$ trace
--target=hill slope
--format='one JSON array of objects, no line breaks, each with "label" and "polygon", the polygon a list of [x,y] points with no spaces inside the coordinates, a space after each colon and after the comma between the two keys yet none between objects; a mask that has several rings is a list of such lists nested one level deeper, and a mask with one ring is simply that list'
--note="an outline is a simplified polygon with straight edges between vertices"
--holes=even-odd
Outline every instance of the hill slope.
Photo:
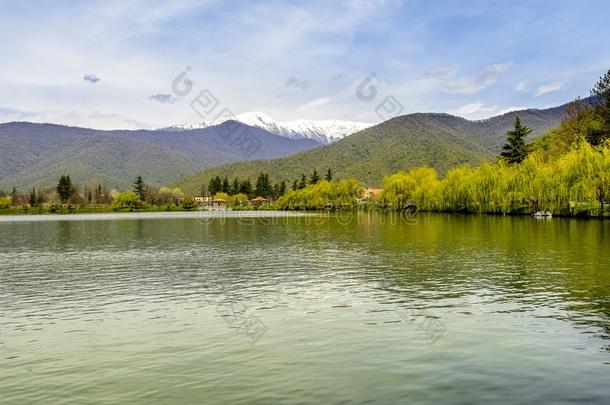
[{"label": "hill slope", "polygon": [[475,164],[495,159],[505,141],[505,133],[514,125],[514,116],[519,115],[523,123],[533,129],[532,138],[538,137],[558,124],[565,107],[561,106],[546,110],[528,110],[513,112],[481,121],[471,121],[446,114],[419,113],[401,116],[356,133],[332,144],[280,159],[234,163],[209,169],[176,183],[188,192],[196,192],[214,176],[252,178],[260,172],[269,173],[273,181],[282,180],[291,181],[300,177],[301,173],[310,174],[314,167],[321,173],[330,167],[336,177],[354,177],[368,185],[380,185],[383,175],[417,166],[428,165],[437,169],[441,175],[453,166],[464,163]]},{"label": "hill slope", "polygon": [[[144,130],[130,131],[104,131],[50,124],[10,123],[0,125],[0,188],[8,189],[15,186],[23,190],[35,187],[55,185],[59,176],[68,173],[78,183],[100,182],[110,187],[127,188],[137,175],[142,175],[148,183],[155,185],[167,184],[206,168],[240,160],[276,158],[315,147],[319,144],[311,140],[294,140],[272,134],[265,130],[234,122],[227,122],[219,126],[187,131],[148,131]],[[255,147],[246,149],[232,142],[230,136],[244,130],[256,143]]]}]

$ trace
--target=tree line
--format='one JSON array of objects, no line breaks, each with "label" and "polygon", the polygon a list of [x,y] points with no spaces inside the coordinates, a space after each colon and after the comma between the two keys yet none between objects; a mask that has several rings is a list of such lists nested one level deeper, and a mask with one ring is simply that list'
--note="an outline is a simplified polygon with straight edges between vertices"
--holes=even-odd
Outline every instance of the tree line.
[{"label": "tree line", "polygon": [[[220,193],[234,196],[240,194],[246,195],[249,199],[259,196],[271,199],[276,200],[285,194],[288,190],[287,182],[282,180],[274,184],[271,182],[267,173],[259,173],[254,186],[252,184],[250,178],[243,179],[235,178],[231,182],[226,176],[223,180],[219,175],[212,178],[207,186],[202,184],[201,191],[203,195],[215,196]],[[322,179],[315,168],[314,168],[310,176],[303,174],[297,179],[291,181],[291,191],[299,190],[311,185],[317,184]],[[332,170],[328,168],[323,180],[330,181],[333,179]]]},{"label": "tree line", "polygon": [[132,185],[131,190],[122,192],[107,187],[101,184],[80,186],[72,181],[69,175],[62,175],[55,187],[41,188],[33,187],[30,193],[20,192],[14,187],[10,193],[0,190],[0,208],[29,206],[35,208],[40,208],[44,205],[95,206],[112,206],[116,208],[141,208],[147,205],[157,206],[162,205],[179,205],[184,206],[195,205],[183,193],[179,188],[155,187],[147,185],[141,176],[136,177]]}]

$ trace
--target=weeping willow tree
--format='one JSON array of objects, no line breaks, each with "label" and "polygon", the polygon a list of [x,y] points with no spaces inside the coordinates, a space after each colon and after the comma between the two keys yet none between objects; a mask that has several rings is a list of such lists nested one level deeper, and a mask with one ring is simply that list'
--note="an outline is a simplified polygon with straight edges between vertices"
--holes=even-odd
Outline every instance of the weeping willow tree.
[{"label": "weeping willow tree", "polygon": [[344,180],[328,181],[324,180],[308,186],[302,189],[293,190],[288,192],[283,196],[279,198],[276,204],[279,209],[288,210],[318,210],[328,208],[332,208],[336,209],[353,207],[362,195],[363,187],[354,179],[342,179]]},{"label": "weeping willow tree", "polygon": [[503,160],[493,164],[486,164],[473,168],[467,165],[459,166],[449,171],[443,180],[439,180],[434,170],[429,168],[417,168],[405,173],[401,172],[384,178],[384,190],[381,200],[385,205],[399,209],[411,204],[417,205],[420,210],[487,213],[524,214],[542,210],[564,215],[603,215],[610,193],[610,141],[596,147],[583,140],[574,143],[568,152],[556,159],[546,159],[542,151],[535,151],[527,156],[521,163],[510,164]]}]

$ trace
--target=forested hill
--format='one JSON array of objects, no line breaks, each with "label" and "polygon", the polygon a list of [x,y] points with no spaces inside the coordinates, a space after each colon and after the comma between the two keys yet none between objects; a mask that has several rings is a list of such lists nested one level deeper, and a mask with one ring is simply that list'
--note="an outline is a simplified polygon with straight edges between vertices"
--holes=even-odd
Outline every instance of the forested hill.
[{"label": "forested hill", "polygon": [[[70,175],[73,181],[83,184],[96,183],[122,189],[129,188],[136,176],[142,175],[150,185],[163,185],[180,179],[206,168],[240,160],[274,158],[284,156],[316,147],[319,143],[308,139],[295,140],[273,134],[263,129],[230,121],[217,126],[180,132],[159,130],[153,131],[143,130],[129,131],[125,130],[105,131],[51,124],[42,124],[19,122],[0,124],[0,189],[9,189],[15,186],[22,191],[37,187],[55,186],[61,175]],[[230,135],[240,130],[247,130],[248,136],[256,141],[256,147],[244,150],[237,144],[231,145]]]},{"label": "forested hill", "polygon": [[418,166],[431,166],[438,170],[441,175],[454,166],[464,163],[476,165],[483,161],[493,160],[498,155],[505,140],[506,132],[513,127],[515,115],[519,115],[523,123],[534,130],[529,139],[535,139],[558,124],[565,109],[564,105],[554,108],[542,110],[532,109],[509,113],[481,121],[472,121],[446,114],[424,113],[411,114],[395,118],[359,132],[332,144],[279,159],[238,162],[209,169],[180,181],[178,186],[189,192],[197,192],[215,176],[234,178],[254,178],[260,172],[268,173],[273,181],[285,180],[289,182],[299,178],[302,173],[310,174],[315,167],[321,174],[330,167],[336,177],[355,177],[367,185],[380,185],[382,177],[388,174]]}]

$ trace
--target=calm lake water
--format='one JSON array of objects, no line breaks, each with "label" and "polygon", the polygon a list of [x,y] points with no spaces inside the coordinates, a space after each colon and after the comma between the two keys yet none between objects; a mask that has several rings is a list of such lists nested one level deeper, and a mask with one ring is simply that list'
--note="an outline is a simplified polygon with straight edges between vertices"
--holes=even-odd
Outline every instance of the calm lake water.
[{"label": "calm lake water", "polygon": [[234,218],[183,213],[153,214],[0,217],[0,403],[124,404],[179,403],[343,404],[348,403],[456,403],[610,403],[610,222],[564,219],[538,220],[527,217],[420,215],[413,218],[357,214]]}]

